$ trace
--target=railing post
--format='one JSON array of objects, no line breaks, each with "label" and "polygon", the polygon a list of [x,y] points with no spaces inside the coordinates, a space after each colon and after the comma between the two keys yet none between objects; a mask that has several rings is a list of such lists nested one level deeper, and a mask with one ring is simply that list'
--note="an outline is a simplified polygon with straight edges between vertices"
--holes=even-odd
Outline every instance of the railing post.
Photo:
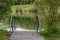
[{"label": "railing post", "polygon": [[38,33],[39,27],[39,15],[37,15],[36,18],[35,29]]},{"label": "railing post", "polygon": [[13,33],[15,27],[14,22],[14,17],[12,16],[10,16],[10,26],[12,30]]}]

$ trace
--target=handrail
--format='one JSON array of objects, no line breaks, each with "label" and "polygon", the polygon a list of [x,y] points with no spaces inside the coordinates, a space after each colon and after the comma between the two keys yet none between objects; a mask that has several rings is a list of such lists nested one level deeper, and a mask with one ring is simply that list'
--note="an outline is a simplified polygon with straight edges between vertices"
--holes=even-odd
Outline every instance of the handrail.
[{"label": "handrail", "polygon": [[38,33],[39,27],[39,16],[37,14],[36,18],[35,29]]},{"label": "handrail", "polygon": [[12,15],[10,18],[10,26],[12,30],[13,33],[15,27],[14,18]]}]

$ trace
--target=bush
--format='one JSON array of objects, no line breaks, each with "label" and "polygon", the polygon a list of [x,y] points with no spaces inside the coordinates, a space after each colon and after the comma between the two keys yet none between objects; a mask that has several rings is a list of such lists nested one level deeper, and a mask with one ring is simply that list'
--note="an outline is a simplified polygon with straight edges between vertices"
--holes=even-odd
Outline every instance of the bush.
[{"label": "bush", "polygon": [[41,35],[48,37],[54,37],[56,33],[57,34],[59,32],[57,28],[51,27],[49,28],[48,28],[45,30],[41,32]]},{"label": "bush", "polygon": [[2,30],[0,30],[0,40],[9,40],[11,35],[10,34],[9,32]]},{"label": "bush", "polygon": [[6,36],[10,36],[10,33],[6,31],[2,30],[0,30],[0,37],[1,35]]}]

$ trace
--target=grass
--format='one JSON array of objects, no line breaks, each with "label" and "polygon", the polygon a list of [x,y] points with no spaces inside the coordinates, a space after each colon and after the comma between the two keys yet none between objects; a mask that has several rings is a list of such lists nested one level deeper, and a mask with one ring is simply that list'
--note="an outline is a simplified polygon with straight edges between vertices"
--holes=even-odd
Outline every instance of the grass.
[{"label": "grass", "polygon": [[10,34],[9,32],[2,30],[0,30],[0,40],[9,40]]}]

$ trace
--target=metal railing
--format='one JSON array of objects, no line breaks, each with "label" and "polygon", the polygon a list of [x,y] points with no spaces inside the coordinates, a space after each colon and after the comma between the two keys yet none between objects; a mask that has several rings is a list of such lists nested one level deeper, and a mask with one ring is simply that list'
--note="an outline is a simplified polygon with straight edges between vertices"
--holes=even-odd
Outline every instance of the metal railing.
[{"label": "metal railing", "polygon": [[36,22],[34,27],[37,32],[38,32],[39,28],[39,15],[37,15],[36,18]]},{"label": "metal railing", "polygon": [[14,29],[16,29],[14,21],[14,16],[10,16],[10,26],[12,30],[13,33]]}]

